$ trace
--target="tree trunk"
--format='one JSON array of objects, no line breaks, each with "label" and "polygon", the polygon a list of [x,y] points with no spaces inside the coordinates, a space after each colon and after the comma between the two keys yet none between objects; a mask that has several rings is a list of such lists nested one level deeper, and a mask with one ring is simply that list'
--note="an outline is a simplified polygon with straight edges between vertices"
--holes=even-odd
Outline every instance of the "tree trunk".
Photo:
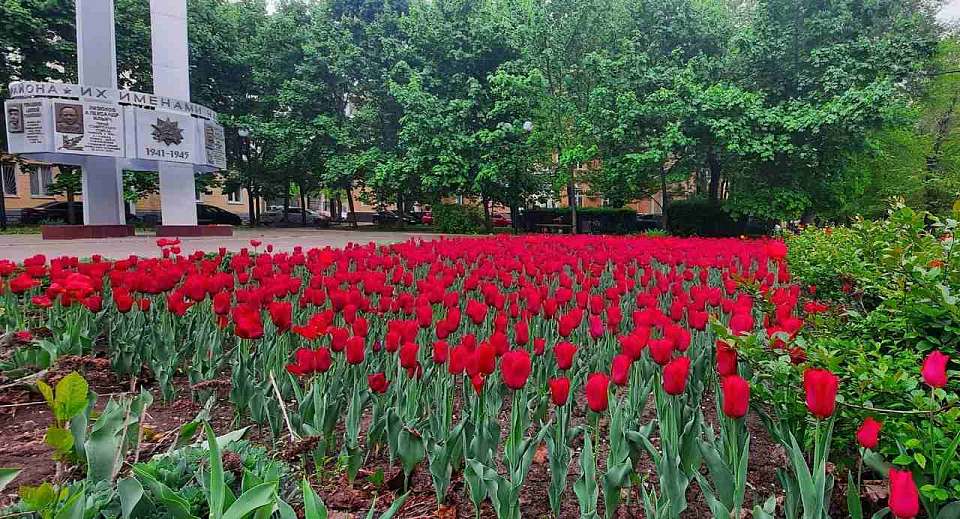
[{"label": "tree trunk", "polygon": [[405,211],[405,207],[404,200],[402,193],[398,193],[397,200],[397,213],[398,221],[397,223],[399,228],[402,229],[405,227],[405,224],[403,216]]},{"label": "tree trunk", "polygon": [[661,189],[661,200],[662,226],[664,231],[669,231],[669,219],[668,215],[669,199],[669,194],[667,190],[667,184],[666,180],[667,172],[666,168],[661,164],[659,169]]},{"label": "tree trunk", "polygon": [[571,212],[571,234],[578,234],[578,223],[577,206],[575,182],[573,176],[573,170],[571,165],[570,179],[567,184],[567,190],[568,202]]},{"label": "tree trunk", "polygon": [[4,185],[2,185],[3,180],[4,179],[0,178],[0,231],[6,231],[8,222],[5,201],[6,194]]},{"label": "tree trunk", "polygon": [[301,215],[301,225],[306,228],[307,224],[307,205],[306,198],[302,183],[298,184],[298,189],[300,197]]},{"label": "tree trunk", "polygon": [[358,225],[357,218],[355,210],[355,205],[354,200],[351,189],[345,189],[348,207],[348,219],[351,227],[357,227]]},{"label": "tree trunk", "polygon": [[283,201],[282,220],[284,224],[288,223],[289,212],[290,204],[290,187],[289,182],[286,189],[285,189]]},{"label": "tree trunk", "polygon": [[514,233],[517,233],[519,229],[519,206],[515,203],[510,204],[511,227],[512,226]]},{"label": "tree trunk", "polygon": [[484,215],[484,224],[486,232],[491,233],[493,228],[492,223],[491,215],[490,206],[489,200],[484,193],[482,196],[482,203]]},{"label": "tree trunk", "polygon": [[255,204],[253,191],[252,184],[248,183],[246,187],[248,198],[248,210],[249,226],[254,227],[256,223],[255,212]]},{"label": "tree trunk", "polygon": [[717,153],[711,149],[707,154],[707,165],[709,172],[708,196],[710,201],[714,203],[719,203],[719,191],[721,176],[721,164]]},{"label": "tree trunk", "polygon": [[933,145],[930,154],[926,157],[925,166],[924,196],[925,206],[929,207],[931,195],[928,180],[935,177],[941,168],[940,162],[942,147],[946,139],[950,133],[951,122],[960,101],[960,91],[952,96],[951,101],[947,109],[937,120],[936,131]]}]

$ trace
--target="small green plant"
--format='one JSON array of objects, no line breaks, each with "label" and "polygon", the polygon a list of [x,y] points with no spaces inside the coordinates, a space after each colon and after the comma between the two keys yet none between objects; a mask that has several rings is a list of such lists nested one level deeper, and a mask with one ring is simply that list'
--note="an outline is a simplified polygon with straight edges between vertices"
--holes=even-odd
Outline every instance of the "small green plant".
[{"label": "small green plant", "polygon": [[54,422],[47,430],[45,437],[45,442],[54,449],[54,458],[59,461],[68,460],[74,452],[75,440],[73,433],[68,428],[71,424],[71,420],[84,412],[90,401],[88,384],[82,376],[75,372],[71,372],[60,380],[54,388],[42,380],[37,380],[37,386],[53,414]]}]

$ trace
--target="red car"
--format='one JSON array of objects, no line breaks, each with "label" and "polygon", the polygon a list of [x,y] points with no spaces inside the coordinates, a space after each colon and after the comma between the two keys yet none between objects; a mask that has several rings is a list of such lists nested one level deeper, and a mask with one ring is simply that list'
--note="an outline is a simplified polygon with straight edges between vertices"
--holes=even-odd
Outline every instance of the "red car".
[{"label": "red car", "polygon": [[494,214],[491,219],[494,227],[508,227],[512,226],[512,222],[509,216],[502,214]]},{"label": "red car", "polygon": [[422,214],[421,219],[421,223],[425,225],[432,225],[433,221],[432,211],[427,211]]}]

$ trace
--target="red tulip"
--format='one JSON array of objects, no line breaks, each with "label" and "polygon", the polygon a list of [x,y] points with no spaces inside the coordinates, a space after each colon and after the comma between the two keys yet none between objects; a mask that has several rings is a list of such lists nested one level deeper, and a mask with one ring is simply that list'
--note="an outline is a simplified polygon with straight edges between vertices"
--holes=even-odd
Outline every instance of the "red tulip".
[{"label": "red tulip", "polygon": [[401,347],[399,351],[399,359],[401,367],[408,369],[415,368],[417,364],[418,360],[419,345],[414,342],[406,342]]},{"label": "red tulip", "polygon": [[804,372],[803,379],[806,396],[806,404],[811,414],[821,419],[825,419],[831,416],[834,412],[838,387],[838,378],[828,370],[816,368],[809,368]]},{"label": "red tulip", "polygon": [[597,372],[590,375],[587,380],[585,387],[586,398],[589,408],[593,411],[599,413],[605,411],[608,407],[608,395],[609,379],[606,374]]},{"label": "red tulip", "polygon": [[501,361],[501,375],[506,386],[514,390],[518,390],[523,388],[530,374],[532,366],[530,357],[526,350],[519,349],[512,350],[504,354]]},{"label": "red tulip", "polygon": [[484,375],[490,375],[495,371],[496,363],[496,352],[495,348],[485,341],[479,345],[475,351],[473,357],[476,366],[476,370]]},{"label": "red tulip", "polygon": [[754,323],[753,316],[749,313],[741,310],[733,315],[730,320],[730,329],[734,335],[742,335],[752,333],[754,329]]},{"label": "red tulip", "polygon": [[663,366],[670,362],[673,352],[673,342],[668,339],[656,339],[650,341],[649,346],[650,355],[655,362],[660,365]]},{"label": "red tulip", "polygon": [[611,378],[614,383],[620,386],[626,385],[629,379],[630,372],[630,368],[633,362],[632,358],[624,354],[618,354],[613,358],[611,368]]},{"label": "red tulip", "polygon": [[125,290],[115,290],[113,293],[114,305],[120,313],[128,313],[132,308],[134,300],[130,293]]},{"label": "red tulip", "polygon": [[449,350],[449,346],[444,340],[440,340],[433,343],[433,353],[432,357],[435,364],[441,364],[447,361]]},{"label": "red tulip", "polygon": [[543,355],[545,351],[546,341],[544,338],[538,337],[534,339],[534,354],[538,356]]},{"label": "red tulip", "polygon": [[520,320],[515,323],[514,328],[514,342],[518,345],[526,345],[529,341],[529,326],[526,321]]},{"label": "red tulip", "polygon": [[746,415],[749,407],[750,389],[749,383],[744,379],[737,375],[731,375],[724,378],[721,383],[723,396],[722,409],[723,413],[727,416],[734,419],[741,418]]},{"label": "red tulip", "polygon": [[485,380],[483,374],[477,373],[471,376],[471,384],[475,391],[477,395],[481,394],[484,384]]},{"label": "red tulip", "polygon": [[556,344],[553,349],[557,367],[562,370],[566,370],[571,368],[573,364],[573,360],[577,350],[576,346],[569,342],[561,342]]},{"label": "red tulip", "polygon": [[354,365],[362,363],[365,357],[365,338],[355,336],[349,338],[346,342],[345,348],[346,358],[348,363]]},{"label": "red tulip", "polygon": [[934,388],[942,388],[946,386],[947,382],[946,368],[949,361],[950,357],[938,351],[933,351],[924,359],[921,371],[922,376],[926,384]]},{"label": "red tulip", "polygon": [[278,332],[283,333],[290,329],[292,322],[292,304],[288,301],[275,301],[268,304],[267,309],[273,323],[277,329]]},{"label": "red tulip", "polygon": [[9,281],[10,289],[14,294],[21,294],[34,287],[38,286],[39,282],[26,273],[21,273],[20,275],[14,278]]},{"label": "red tulip", "polygon": [[383,372],[377,372],[379,373],[369,374],[367,378],[370,389],[375,393],[382,394],[386,392],[389,386],[389,382]]},{"label": "red tulip", "polygon": [[663,387],[666,393],[672,395],[679,395],[684,392],[687,382],[690,365],[690,361],[689,357],[683,356],[670,361],[663,369]]},{"label": "red tulip", "polygon": [[557,377],[549,380],[548,383],[553,403],[557,406],[563,406],[567,401],[569,396],[570,386],[570,380],[565,377]]},{"label": "red tulip", "polygon": [[856,435],[858,443],[864,448],[871,449],[875,449],[879,442],[879,434],[883,424],[872,417],[867,417],[859,428]]},{"label": "red tulip", "polygon": [[919,497],[918,490],[914,482],[912,473],[908,470],[903,471],[892,468],[889,471],[889,492],[888,505],[892,514],[899,519],[911,519],[915,517],[919,514]]},{"label": "red tulip", "polygon": [[716,343],[716,364],[718,374],[722,377],[738,374],[738,355],[736,350],[732,348],[724,341],[718,340]]}]

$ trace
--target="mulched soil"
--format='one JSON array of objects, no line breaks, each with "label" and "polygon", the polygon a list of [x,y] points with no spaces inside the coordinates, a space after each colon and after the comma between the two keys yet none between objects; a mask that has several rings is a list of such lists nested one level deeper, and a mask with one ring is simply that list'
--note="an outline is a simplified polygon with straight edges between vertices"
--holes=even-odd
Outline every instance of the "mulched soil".
[{"label": "mulched soil", "polygon": [[[0,432],[5,440],[0,446],[0,467],[15,467],[24,469],[16,482],[0,496],[0,507],[16,500],[16,487],[54,480],[57,474],[51,451],[43,442],[44,431],[52,419],[39,394],[24,385],[0,389]],[[311,474],[310,479],[335,518],[363,518],[376,497],[376,508],[383,512],[402,492],[403,476],[398,463],[390,464],[387,453],[381,450],[369,454],[356,480],[350,485],[344,473],[336,472],[332,461],[322,474]],[[444,519],[476,517],[462,474],[455,473],[445,507],[438,508],[428,469],[422,463],[411,476],[411,493],[397,517],[401,519],[439,518]],[[181,425],[192,420],[203,407],[190,398],[190,389],[185,380],[177,380],[178,398],[165,403],[154,390],[155,402],[148,409],[144,427],[144,440],[139,459],[143,460],[168,445]],[[785,462],[784,450],[771,441],[760,421],[751,415],[748,426],[752,434],[747,506],[752,507],[751,495],[762,501],[772,495],[782,497],[775,475],[776,468]],[[65,357],[43,376],[52,385],[69,371],[77,370],[89,381],[93,390],[102,396],[97,405],[104,406],[108,396],[130,391],[130,381],[116,378],[105,359],[90,357]],[[545,446],[540,446],[520,495],[521,512],[527,517],[552,517],[547,494],[550,479]],[[222,399],[213,409],[213,426],[219,435],[245,424],[235,423],[233,408],[226,403],[228,380],[206,383],[207,388],[218,389]],[[571,464],[567,492],[559,517],[573,519],[581,515],[572,488],[578,472],[578,446]],[[644,518],[639,490],[632,487],[623,497],[617,518]],[[298,455],[309,451],[310,445],[292,445],[286,443],[277,446],[276,452],[294,466],[313,467],[312,459],[298,459]],[[695,518],[711,516],[696,483],[692,483],[688,493],[689,507],[682,517]],[[645,458],[636,469],[649,481],[656,482],[656,473],[649,459]],[[605,442],[601,442],[597,452],[598,474],[603,474],[606,456]],[[269,444],[269,435],[253,427],[247,438]],[[703,402],[704,415],[711,417],[715,408],[711,395],[706,395]],[[488,502],[479,513],[480,517],[496,517]],[[575,406],[574,422],[582,421],[584,405]],[[503,431],[509,428],[509,415],[505,410],[500,418]],[[654,417],[655,411],[651,401],[644,412],[645,418]],[[83,475],[64,471],[63,478],[79,477]],[[607,423],[601,422],[601,434],[605,434]],[[149,378],[139,381],[150,389]],[[603,516],[602,485],[599,504]],[[842,492],[836,491],[834,495],[842,500]]]}]

